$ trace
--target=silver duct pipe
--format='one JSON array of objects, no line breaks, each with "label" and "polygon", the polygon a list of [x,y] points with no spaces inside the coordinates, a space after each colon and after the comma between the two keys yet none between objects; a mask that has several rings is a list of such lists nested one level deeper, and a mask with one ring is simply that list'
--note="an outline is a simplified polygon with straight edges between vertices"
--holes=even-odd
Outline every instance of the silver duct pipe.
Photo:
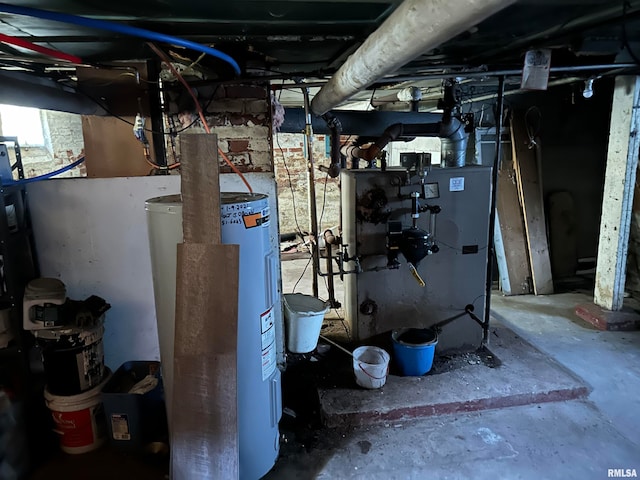
[{"label": "silver duct pipe", "polygon": [[375,32],[371,34],[355,53],[351,55],[330,80],[316,95],[310,107],[315,115],[322,115],[353,95],[370,85],[385,75],[393,72],[421,54],[430,50],[477,24],[515,1],[516,0],[405,0]]},{"label": "silver duct pipe", "polygon": [[438,135],[441,139],[441,165],[448,168],[453,167],[464,167],[466,162],[466,154],[468,139],[468,134],[465,130],[464,126],[456,117],[451,117],[448,122],[442,124]]}]

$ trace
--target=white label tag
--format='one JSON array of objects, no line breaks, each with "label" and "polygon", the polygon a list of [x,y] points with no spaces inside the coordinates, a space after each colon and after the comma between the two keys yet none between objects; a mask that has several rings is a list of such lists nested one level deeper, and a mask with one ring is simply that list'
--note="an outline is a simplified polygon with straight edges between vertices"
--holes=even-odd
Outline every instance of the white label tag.
[{"label": "white label tag", "polygon": [[449,187],[449,191],[453,192],[456,191],[464,191],[464,177],[452,177],[454,178],[450,178]]},{"label": "white label tag", "polygon": [[273,308],[271,308],[260,316],[261,330],[262,363],[262,379],[263,381],[270,377],[275,370],[276,366],[275,326]]},{"label": "white label tag", "polygon": [[551,50],[547,49],[541,49],[537,50],[531,50],[526,52],[522,76],[521,85],[521,89],[542,90],[546,90],[548,85],[548,81],[550,69],[551,55]]},{"label": "white label tag", "polygon": [[111,414],[111,421],[113,437],[114,440],[122,440],[127,441],[131,439],[131,435],[130,435],[128,419],[127,415],[121,414]]}]

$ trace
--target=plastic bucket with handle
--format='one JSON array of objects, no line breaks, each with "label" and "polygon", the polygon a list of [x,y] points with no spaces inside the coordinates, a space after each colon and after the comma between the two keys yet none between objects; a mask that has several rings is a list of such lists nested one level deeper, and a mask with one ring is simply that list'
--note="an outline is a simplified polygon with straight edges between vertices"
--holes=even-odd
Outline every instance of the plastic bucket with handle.
[{"label": "plastic bucket with handle", "polygon": [[65,453],[76,454],[88,452],[96,449],[102,445],[106,439],[106,430],[104,410],[101,397],[101,391],[111,372],[107,372],[102,383],[88,391],[77,395],[65,396],[53,395],[46,387],[44,392],[45,402],[51,413],[54,423],[55,432],[60,435],[60,447]]},{"label": "plastic bucket with handle", "polygon": [[394,360],[398,366],[403,376],[421,376],[429,372],[432,368],[435,350],[438,341],[437,332],[433,329],[404,328],[392,331],[392,335],[394,354]]},{"label": "plastic bucket with handle", "polygon": [[284,301],[287,338],[287,347],[290,352],[295,353],[307,353],[312,351],[316,348],[325,315],[329,308],[326,303],[312,296],[297,293],[295,294],[284,294]]},{"label": "plastic bucket with handle", "polygon": [[353,353],[353,366],[355,375],[356,383],[364,388],[373,389],[382,387],[386,382],[389,366],[390,356],[386,351],[380,348],[372,346],[362,346],[355,349]]}]

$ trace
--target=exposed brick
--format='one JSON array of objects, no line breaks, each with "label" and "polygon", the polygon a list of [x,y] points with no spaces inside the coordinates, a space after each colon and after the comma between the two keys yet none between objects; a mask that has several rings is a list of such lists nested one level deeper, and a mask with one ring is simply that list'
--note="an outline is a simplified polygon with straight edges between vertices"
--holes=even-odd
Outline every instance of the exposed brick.
[{"label": "exposed brick", "polygon": [[264,115],[251,115],[245,114],[243,115],[229,115],[228,120],[231,125],[245,125],[249,124],[256,125],[269,126],[269,119]]},{"label": "exposed brick", "polygon": [[225,89],[226,97],[231,98],[256,99],[267,99],[267,88],[258,86],[234,85],[232,86],[226,86]]},{"label": "exposed brick", "polygon": [[268,138],[253,137],[248,143],[248,149],[252,151],[270,152],[271,148],[271,144]]},{"label": "exposed brick", "polygon": [[[22,147],[21,152],[26,177],[31,177],[47,173],[73,162],[84,154],[84,145],[82,133],[82,124],[80,115],[42,110],[40,115],[46,145],[37,147]],[[60,176],[69,177],[85,176],[85,171],[77,167]]]},{"label": "exposed brick", "polygon": [[268,111],[269,107],[269,103],[265,100],[252,100],[244,102],[244,113],[253,114],[263,114]]},{"label": "exposed brick", "polygon": [[240,99],[227,99],[214,100],[211,104],[207,109],[207,112],[218,113],[243,113],[245,110],[245,104],[246,102]]},{"label": "exposed brick", "polygon": [[[280,228],[281,232],[293,232],[297,230],[294,215],[294,204],[292,198],[292,188],[295,195],[295,215],[303,229],[308,223],[307,187],[307,161],[304,153],[302,135],[298,134],[279,134],[274,137],[274,166],[278,190],[279,214]],[[326,175],[316,170],[316,198],[319,214],[322,210],[323,200],[327,202],[320,228],[321,230],[339,225],[340,221],[340,192],[338,179],[329,179],[326,184],[326,196],[324,195]],[[320,140],[320,136],[315,136],[313,146],[315,163],[319,165],[328,165],[330,161],[325,154],[324,142]],[[289,173],[284,167],[283,158],[286,163]],[[278,144],[282,147],[283,151],[279,149]]]},{"label": "exposed brick", "polygon": [[246,152],[249,148],[249,140],[229,140],[228,143],[228,151],[234,153]]}]

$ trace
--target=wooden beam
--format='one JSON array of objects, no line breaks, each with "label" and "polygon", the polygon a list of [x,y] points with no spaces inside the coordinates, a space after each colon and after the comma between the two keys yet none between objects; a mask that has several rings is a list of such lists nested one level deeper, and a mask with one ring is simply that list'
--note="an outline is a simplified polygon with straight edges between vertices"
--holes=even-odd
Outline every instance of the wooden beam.
[{"label": "wooden beam", "polygon": [[217,151],[217,136],[202,134],[190,134],[180,136],[180,149],[181,157],[187,160],[187,169],[181,164],[181,191],[183,207],[183,233],[184,243],[221,244],[219,169]]},{"label": "wooden beam", "polygon": [[176,303],[171,458],[173,480],[188,480],[198,478],[237,479],[239,470],[237,411],[237,336],[239,257],[239,247],[235,245],[221,245],[219,180],[216,136],[191,134],[180,137],[182,182],[184,243],[178,245],[176,289]]},{"label": "wooden beam", "polygon": [[518,191],[512,162],[503,161],[498,174],[497,199],[496,235],[494,240],[500,273],[502,293],[506,295],[515,295],[531,293],[531,277],[522,213],[518,196]]},{"label": "wooden beam", "polygon": [[623,305],[626,265],[634,187],[640,146],[640,77],[628,76],[616,77],[612,108],[605,180],[596,272],[596,282],[594,294],[594,300],[597,305],[609,310],[620,310]]},{"label": "wooden beam", "polygon": [[524,222],[533,283],[533,287],[535,295],[553,294],[553,286],[546,229],[545,215],[537,162],[537,147],[529,148],[529,139],[523,115],[514,112],[511,122],[512,150],[514,164],[524,217]]}]

